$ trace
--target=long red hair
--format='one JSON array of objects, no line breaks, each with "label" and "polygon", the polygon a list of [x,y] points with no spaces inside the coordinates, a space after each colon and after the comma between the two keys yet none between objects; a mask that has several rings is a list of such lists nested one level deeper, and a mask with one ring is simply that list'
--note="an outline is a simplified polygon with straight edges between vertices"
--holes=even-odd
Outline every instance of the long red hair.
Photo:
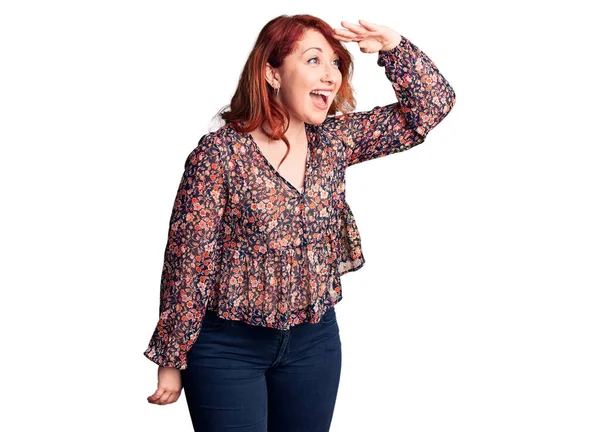
[{"label": "long red hair", "polygon": [[[333,29],[324,21],[312,15],[303,14],[294,16],[282,15],[271,20],[261,30],[241,73],[237,88],[229,105],[229,111],[220,111],[220,117],[227,123],[231,123],[233,128],[240,132],[246,133],[259,128],[272,140],[282,140],[286,143],[287,151],[281,162],[286,158],[291,146],[284,134],[285,123],[289,124],[290,116],[286,109],[277,101],[274,89],[266,82],[266,62],[275,68],[282,66],[285,57],[291,54],[307,29],[317,30],[323,35],[340,59],[341,85],[328,111],[328,116],[340,112],[344,115],[355,109],[356,103],[350,83],[353,70],[352,54],[333,35]],[[261,127],[265,122],[273,133],[268,133]]]}]

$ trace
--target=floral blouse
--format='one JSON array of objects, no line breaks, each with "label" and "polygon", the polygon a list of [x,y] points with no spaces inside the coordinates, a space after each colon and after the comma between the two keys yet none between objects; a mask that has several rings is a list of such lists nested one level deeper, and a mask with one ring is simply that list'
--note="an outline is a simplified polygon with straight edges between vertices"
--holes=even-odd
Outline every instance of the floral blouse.
[{"label": "floral blouse", "polygon": [[404,37],[394,49],[378,53],[377,65],[382,66],[396,94],[397,102],[367,111],[327,117],[321,125],[305,124],[308,143],[304,188],[299,191],[269,163],[250,134],[238,132],[233,123],[227,123],[216,131],[205,134],[187,159],[172,211],[161,279],[159,319],[144,356],[163,367],[187,368],[186,355],[198,337],[206,309],[216,311],[221,318],[283,330],[304,322],[317,323],[326,311],[342,299],[341,275],[361,268],[365,262],[358,228],[351,210],[345,199],[345,169],[351,165],[410,149],[424,141],[427,134],[448,114],[455,102],[455,92],[432,61],[414,44]]}]

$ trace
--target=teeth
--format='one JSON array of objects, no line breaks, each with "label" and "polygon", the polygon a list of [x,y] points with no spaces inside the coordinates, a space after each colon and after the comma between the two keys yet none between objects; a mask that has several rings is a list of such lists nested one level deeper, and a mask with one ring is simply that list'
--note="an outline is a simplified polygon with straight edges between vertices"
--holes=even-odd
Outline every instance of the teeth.
[{"label": "teeth", "polygon": [[311,93],[321,95],[328,97],[333,92],[329,91],[311,91]]}]

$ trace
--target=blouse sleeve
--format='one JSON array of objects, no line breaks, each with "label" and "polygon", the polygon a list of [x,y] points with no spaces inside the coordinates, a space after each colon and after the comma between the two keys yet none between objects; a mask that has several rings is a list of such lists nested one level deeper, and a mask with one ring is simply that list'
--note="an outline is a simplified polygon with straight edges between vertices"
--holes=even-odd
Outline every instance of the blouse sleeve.
[{"label": "blouse sleeve", "polygon": [[219,236],[222,218],[227,201],[224,166],[218,149],[212,143],[207,134],[200,139],[199,144],[188,156],[176,196],[170,219],[168,239],[164,254],[160,291],[159,319],[144,356],[161,366],[187,369],[187,353],[197,338],[206,310],[209,292],[218,268],[221,254]]},{"label": "blouse sleeve", "polygon": [[345,146],[346,166],[352,165],[409,149],[423,142],[428,133],[447,115],[455,103],[455,94],[453,89],[426,54],[402,35],[400,43],[389,51],[379,51],[377,64],[385,68],[385,75],[392,84],[398,102],[383,106],[377,106],[369,111],[350,113],[345,116],[342,114],[326,119],[324,127],[335,130],[341,137]]}]

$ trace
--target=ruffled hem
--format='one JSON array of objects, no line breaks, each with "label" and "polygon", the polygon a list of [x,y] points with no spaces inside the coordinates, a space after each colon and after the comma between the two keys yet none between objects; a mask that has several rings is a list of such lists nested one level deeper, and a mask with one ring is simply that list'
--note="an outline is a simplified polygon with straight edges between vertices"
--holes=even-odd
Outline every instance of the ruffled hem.
[{"label": "ruffled hem", "polygon": [[217,310],[224,319],[233,314],[234,319],[241,320],[250,324],[280,329],[287,329],[303,322],[318,322],[325,311],[341,299],[341,286],[336,257],[339,248],[335,245],[340,241],[325,235],[322,241],[279,249],[274,249],[263,247],[250,247],[246,244],[235,247],[223,247],[223,263],[208,302],[208,309]]},{"label": "ruffled hem", "polygon": [[320,322],[324,314],[332,307],[339,303],[343,298],[341,291],[333,297],[328,297],[321,306],[320,310],[317,309],[317,305],[311,305],[299,310],[290,311],[287,315],[287,320],[283,320],[269,316],[262,316],[260,310],[256,310],[246,309],[242,307],[235,307],[215,297],[209,301],[208,310],[215,311],[220,318],[256,326],[281,330],[288,330],[297,325],[304,323],[309,323],[314,324]]}]

